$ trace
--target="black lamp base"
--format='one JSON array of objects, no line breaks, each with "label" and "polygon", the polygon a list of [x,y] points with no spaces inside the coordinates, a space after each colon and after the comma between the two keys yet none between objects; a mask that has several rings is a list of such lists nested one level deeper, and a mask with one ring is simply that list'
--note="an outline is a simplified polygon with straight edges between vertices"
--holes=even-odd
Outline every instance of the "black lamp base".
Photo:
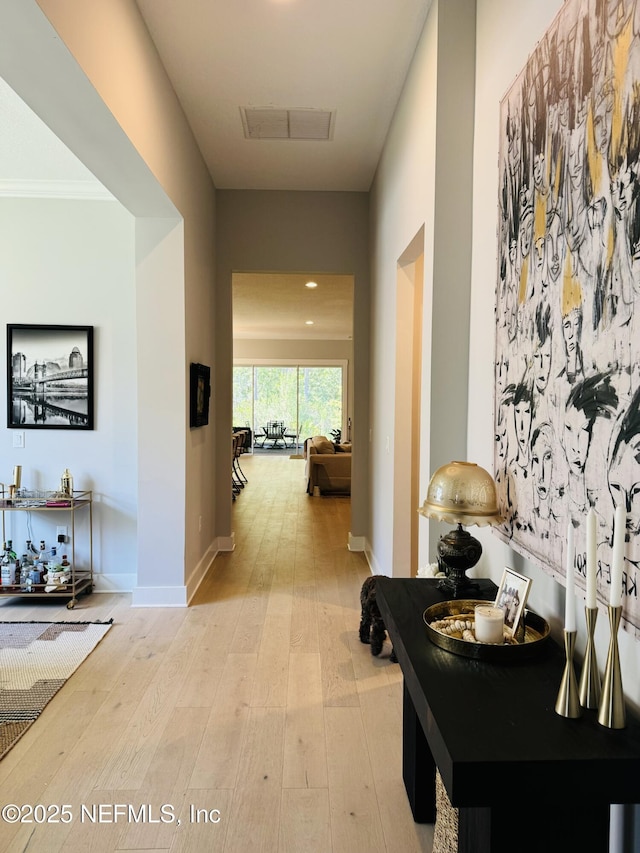
[{"label": "black lamp base", "polygon": [[461,574],[457,573],[454,575],[451,573],[440,580],[437,586],[453,599],[466,598],[470,592],[480,589],[478,584],[466,577],[464,573]]},{"label": "black lamp base", "polygon": [[466,596],[470,591],[480,589],[478,584],[466,577],[466,573],[476,565],[482,555],[482,547],[480,542],[472,536],[459,524],[457,528],[452,530],[440,539],[437,546],[438,560],[439,566],[446,576],[440,580],[438,587],[453,598],[460,598]]}]

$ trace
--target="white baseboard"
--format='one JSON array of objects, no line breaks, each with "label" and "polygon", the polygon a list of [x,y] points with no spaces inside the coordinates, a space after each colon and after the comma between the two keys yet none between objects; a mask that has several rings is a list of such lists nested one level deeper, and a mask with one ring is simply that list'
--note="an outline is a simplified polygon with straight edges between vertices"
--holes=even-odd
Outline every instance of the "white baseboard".
[{"label": "white baseboard", "polygon": [[218,554],[222,552],[232,552],[235,548],[235,534],[232,533],[229,537],[217,537],[191,574],[187,582],[187,602],[191,602],[192,599]]},{"label": "white baseboard", "polygon": [[353,536],[349,531],[348,538],[348,550],[356,552],[362,552],[366,551],[366,537],[362,536]]},{"label": "white baseboard", "polygon": [[365,536],[355,537],[349,534],[349,550],[354,551],[364,552],[365,558],[369,566],[372,575],[386,575],[387,573],[383,571],[381,567],[376,560],[370,541]]},{"label": "white baseboard", "polygon": [[180,586],[152,587],[136,587],[133,591],[132,602],[131,607],[185,607],[188,605],[187,596],[187,587],[184,585]]},{"label": "white baseboard", "polygon": [[93,582],[93,591],[96,593],[131,593],[135,588],[137,584],[137,575],[133,573],[94,573]]},{"label": "white baseboard", "polygon": [[192,572],[185,586],[147,587],[137,587],[137,576],[133,574],[111,574],[95,573],[94,578],[94,592],[132,593],[132,607],[186,607],[192,599],[219,552],[229,552],[235,550],[235,536],[233,532],[229,537],[217,537]]},{"label": "white baseboard", "polygon": [[215,553],[222,552],[222,551],[227,552],[233,551],[235,548],[235,534],[231,532],[231,535],[226,537],[220,536],[216,538],[215,543]]},{"label": "white baseboard", "polygon": [[372,575],[386,575],[387,573],[383,571],[383,570],[376,559],[372,549],[371,544],[367,541],[365,549],[365,556],[369,565]]},{"label": "white baseboard", "polygon": [[207,573],[218,552],[211,546],[201,559],[187,581],[187,602],[191,602],[192,599]]}]

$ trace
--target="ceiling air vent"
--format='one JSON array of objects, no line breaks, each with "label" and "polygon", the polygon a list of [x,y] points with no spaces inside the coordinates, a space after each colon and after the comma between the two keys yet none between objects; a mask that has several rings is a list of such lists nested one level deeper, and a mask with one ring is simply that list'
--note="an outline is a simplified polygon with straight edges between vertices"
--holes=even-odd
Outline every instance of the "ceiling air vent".
[{"label": "ceiling air vent", "polygon": [[290,109],[270,107],[260,108],[251,107],[241,109],[245,137],[249,139],[282,139],[328,141],[332,138],[333,127],[335,112],[326,110],[307,108]]}]

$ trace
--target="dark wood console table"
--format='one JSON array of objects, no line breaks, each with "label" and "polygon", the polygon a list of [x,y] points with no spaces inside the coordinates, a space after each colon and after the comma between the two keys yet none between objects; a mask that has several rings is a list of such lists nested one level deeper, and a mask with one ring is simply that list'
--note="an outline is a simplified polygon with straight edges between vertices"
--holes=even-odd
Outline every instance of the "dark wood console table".
[{"label": "dark wood console table", "polygon": [[[640,720],[627,709],[627,728],[613,731],[598,724],[597,711],[584,709],[579,720],[565,719],[554,711],[564,665],[564,653],[554,641],[548,644],[544,653],[532,660],[503,664],[472,660],[437,647],[429,640],[422,616],[427,607],[450,597],[438,590],[435,579],[377,579],[377,601],[404,675],[403,776],[415,822],[435,822],[435,770],[437,766],[452,804],[459,809],[458,853],[573,853],[605,853],[608,849],[610,803],[640,803]],[[480,591],[468,597],[493,600],[497,588],[490,580],[480,580]],[[601,670],[606,659],[606,649],[597,649]]]}]

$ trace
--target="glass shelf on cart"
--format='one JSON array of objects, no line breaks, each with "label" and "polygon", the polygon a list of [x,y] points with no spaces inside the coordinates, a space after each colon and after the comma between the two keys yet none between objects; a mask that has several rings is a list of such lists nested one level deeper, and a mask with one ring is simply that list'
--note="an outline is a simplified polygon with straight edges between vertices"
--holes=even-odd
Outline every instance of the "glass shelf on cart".
[{"label": "glass shelf on cart", "polygon": [[0,509],[10,510],[15,509],[72,509],[91,501],[91,490],[75,490],[70,496],[58,491],[30,489],[20,489],[10,498],[3,488],[0,492]]}]

